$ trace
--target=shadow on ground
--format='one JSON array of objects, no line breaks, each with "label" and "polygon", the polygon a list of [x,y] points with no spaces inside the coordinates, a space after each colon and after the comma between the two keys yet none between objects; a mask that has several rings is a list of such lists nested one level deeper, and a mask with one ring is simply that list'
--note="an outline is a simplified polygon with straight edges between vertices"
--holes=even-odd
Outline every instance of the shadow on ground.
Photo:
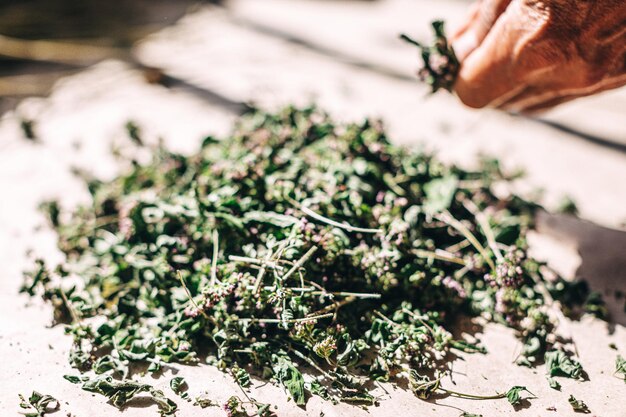
[{"label": "shadow on ground", "polygon": [[592,290],[602,294],[610,315],[610,322],[626,326],[626,231],[607,228],[569,215],[556,215],[543,212],[538,215],[537,222],[538,231],[553,237],[561,241],[573,243],[577,249],[582,260],[581,264],[576,272],[576,278],[585,279]]}]

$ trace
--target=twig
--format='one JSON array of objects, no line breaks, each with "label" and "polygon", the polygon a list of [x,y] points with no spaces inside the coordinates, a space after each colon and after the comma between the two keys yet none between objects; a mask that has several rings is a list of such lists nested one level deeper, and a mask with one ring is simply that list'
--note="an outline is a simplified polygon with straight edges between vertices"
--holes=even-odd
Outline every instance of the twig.
[{"label": "twig", "polygon": [[216,228],[213,231],[213,252],[211,270],[211,283],[213,286],[216,282],[220,282],[217,278],[217,260],[219,249],[219,234]]},{"label": "twig", "polygon": [[434,217],[443,222],[449,225],[454,228],[467,238],[477,250],[481,254],[492,270],[495,270],[495,265],[493,261],[486,250],[466,226],[456,219],[447,211],[447,210],[439,215],[435,215]]},{"label": "twig", "polygon": [[254,294],[258,295],[260,293],[261,287],[266,270],[266,266],[265,268],[266,262],[270,259],[272,255],[272,251],[268,249],[268,252],[265,258],[265,262],[263,263],[255,280],[255,282],[253,290]]},{"label": "twig", "polygon": [[238,321],[256,323],[293,323],[304,322],[312,320],[316,320],[331,317],[335,314],[331,313],[326,314],[316,315],[302,318],[290,319],[280,319],[258,318],[239,318]]},{"label": "twig", "polygon": [[196,309],[198,311],[206,318],[209,319],[208,315],[199,306],[195,301],[193,297],[185,283],[181,273],[180,271],[177,271],[177,275],[179,280],[189,299]]},{"label": "twig", "polygon": [[313,246],[297,261],[287,273],[281,277],[281,281],[285,281],[309,259],[318,248],[317,246]]},{"label": "twig", "polygon": [[[344,292],[337,292],[321,290],[315,290],[315,288],[307,287],[283,287],[283,290],[290,290],[296,292],[296,291],[313,295],[329,295],[343,297],[352,297],[364,299],[376,299],[381,298],[381,294],[375,293],[366,293]],[[267,291],[276,291],[276,286],[264,286],[260,288]],[[254,290],[255,286],[247,286],[246,289]]]},{"label": "twig", "polygon": [[66,295],[62,288],[59,287],[59,292],[63,301],[67,308],[70,314],[73,323],[77,323],[80,322],[80,317],[79,319],[78,315]]},{"label": "twig", "polygon": [[463,202],[464,207],[471,213],[474,215],[477,221],[484,233],[486,238],[489,245],[496,257],[498,261],[502,261],[503,257],[496,241],[495,236],[487,218],[485,214],[478,208],[474,202],[466,198]]},{"label": "twig", "polygon": [[442,250],[438,249],[436,251],[432,251],[417,249],[411,252],[421,258],[427,259],[432,258],[453,263],[463,266],[467,265],[464,260]]},{"label": "twig", "polygon": [[280,271],[285,268],[272,261],[259,259],[250,257],[240,256],[235,255],[231,255],[227,258],[231,261],[261,265],[266,268],[274,269]]},{"label": "twig", "polygon": [[298,208],[305,214],[317,220],[327,224],[353,232],[370,233],[377,234],[383,231],[379,229],[365,228],[357,227],[344,223],[340,223],[316,213],[307,207],[301,206]]}]

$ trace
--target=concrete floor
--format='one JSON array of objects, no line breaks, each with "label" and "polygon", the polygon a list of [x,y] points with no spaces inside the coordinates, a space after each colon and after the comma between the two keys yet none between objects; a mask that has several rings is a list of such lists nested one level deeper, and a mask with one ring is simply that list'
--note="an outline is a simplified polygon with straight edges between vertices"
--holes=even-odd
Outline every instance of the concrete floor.
[{"label": "concrete floor", "polygon": [[[615,290],[626,288],[625,232],[619,230],[626,218],[626,89],[568,104],[546,115],[545,119],[570,128],[570,133],[537,120],[517,118],[495,111],[470,111],[445,94],[424,98],[425,89],[414,81],[415,53],[395,39],[402,30],[421,38],[427,35],[428,23],[433,17],[445,17],[452,24],[461,20],[467,2],[432,0],[390,0],[377,2],[265,0],[231,0],[227,9],[208,7],[143,40],[135,49],[135,55],[142,64],[159,67],[175,80],[170,87],[146,83],[142,73],[131,65],[116,61],[103,62],[57,83],[50,97],[27,99],[0,120],[0,202],[0,350],[2,378],[0,382],[0,409],[9,415],[17,410],[17,393],[29,394],[32,389],[51,394],[62,400],[62,412],[78,416],[143,416],[157,409],[130,408],[122,413],[59,377],[72,372],[65,359],[71,342],[60,327],[49,328],[50,310],[40,302],[17,294],[22,272],[37,254],[53,262],[61,260],[52,234],[35,208],[45,198],[58,197],[67,208],[87,200],[87,191],[71,173],[71,167],[81,167],[102,178],[110,178],[122,168],[109,155],[110,146],[123,143],[124,125],[130,119],[140,124],[148,141],[163,138],[172,149],[191,154],[206,134],[226,134],[242,102],[251,102],[270,108],[284,104],[316,102],[342,120],[354,120],[366,116],[382,117],[395,141],[434,150],[446,160],[471,166],[480,152],[500,157],[505,167],[526,169],[528,176],[515,185],[521,194],[543,189],[542,201],[551,208],[566,194],[578,202],[582,219],[543,216],[533,240],[535,255],[544,259],[566,276],[584,275],[607,296],[618,323],[609,324],[589,318],[563,325],[563,331],[572,334],[591,381],[583,383],[563,379],[561,393],[548,388],[542,367],[531,370],[511,364],[519,346],[510,331],[494,324],[486,326],[481,337],[491,353],[487,355],[467,355],[455,364],[457,390],[488,393],[515,385],[525,385],[538,397],[529,408],[514,412],[506,401],[476,402],[448,398],[431,403],[419,401],[410,393],[391,385],[380,388],[381,406],[366,411],[344,404],[336,406],[313,397],[304,411],[287,402],[279,388],[257,382],[251,392],[256,399],[278,405],[278,416],[360,416],[415,415],[459,416],[460,409],[489,416],[566,416],[573,414],[566,400],[570,393],[584,400],[596,416],[621,417],[625,415],[621,402],[625,383],[611,376],[617,352],[607,346],[613,342],[626,357],[626,318],[623,298],[615,298]],[[175,368],[189,381],[191,396],[206,391],[220,402],[238,391],[236,385],[221,373],[207,366]],[[37,144],[25,139],[18,124],[22,118],[36,119]],[[199,410],[179,400],[180,416],[198,415]],[[167,391],[169,374],[153,383]],[[224,415],[222,410],[208,408],[201,415]]]}]

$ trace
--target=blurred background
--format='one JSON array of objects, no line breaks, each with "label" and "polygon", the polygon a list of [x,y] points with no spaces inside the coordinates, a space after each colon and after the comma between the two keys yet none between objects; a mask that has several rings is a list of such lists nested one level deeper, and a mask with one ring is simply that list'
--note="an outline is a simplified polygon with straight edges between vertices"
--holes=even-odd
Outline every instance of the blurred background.
[{"label": "blurred background", "polygon": [[206,3],[218,3],[218,1],[176,0],[134,0],[119,2],[100,0],[1,0],[0,8],[0,112],[13,108],[20,98],[33,95],[47,95],[56,80],[86,66],[108,58],[130,58],[134,43],[151,33],[174,23],[184,15]]},{"label": "blurred background", "polygon": [[[174,151],[193,152],[206,134],[226,134],[235,118],[251,104],[269,108],[290,104],[316,103],[342,121],[372,116],[383,119],[394,141],[436,151],[442,159],[471,166],[481,153],[498,157],[505,169],[523,169],[527,175],[517,184],[518,192],[538,198],[549,209],[557,208],[566,197],[576,201],[579,218],[544,217],[539,226],[546,238],[541,250],[564,275],[592,277],[598,289],[615,299],[613,310],[626,321],[624,308],[626,192],[626,92],[624,88],[569,103],[537,117],[518,117],[493,110],[468,110],[451,94],[430,95],[415,77],[418,59],[415,49],[397,39],[402,31],[419,40],[429,40],[431,20],[444,19],[450,31],[462,22],[471,0],[125,0],[0,0],[0,191],[4,195],[0,207],[0,252],[6,259],[17,260],[33,242],[32,232],[40,223],[36,208],[41,200],[55,197],[71,207],[87,195],[71,173],[78,169],[103,178],[111,177],[120,169],[108,155],[126,134],[124,126],[131,120],[139,126],[145,141],[164,140]],[[41,244],[54,247],[51,238]]]}]

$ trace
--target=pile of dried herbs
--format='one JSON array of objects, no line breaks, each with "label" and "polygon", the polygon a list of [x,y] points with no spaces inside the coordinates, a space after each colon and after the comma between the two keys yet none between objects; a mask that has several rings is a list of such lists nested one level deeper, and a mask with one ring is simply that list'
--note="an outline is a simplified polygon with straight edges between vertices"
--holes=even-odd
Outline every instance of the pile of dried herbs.
[{"label": "pile of dried herbs", "polygon": [[[517,362],[530,366],[542,361],[547,351],[552,375],[581,376],[580,364],[569,360],[554,332],[558,312],[552,298],[562,299],[574,310],[565,281],[544,278],[546,267],[528,256],[525,238],[537,207],[507,192],[494,193],[494,185],[509,182],[495,161],[484,161],[480,169],[469,171],[442,163],[430,155],[410,151],[390,144],[380,123],[368,120],[358,124],[338,125],[316,108],[288,108],[276,113],[255,112],[243,118],[232,135],[224,139],[206,138],[199,153],[188,158],[157,147],[151,164],[134,164],[128,173],[110,182],[88,181],[94,203],[67,214],[55,202],[46,205],[67,261],[53,270],[41,262],[26,278],[24,292],[41,294],[55,306],[55,321],[68,323],[67,332],[75,338],[69,363],[86,375],[65,377],[107,397],[120,408],[137,393],[149,393],[164,415],[173,413],[177,406],[160,391],[132,379],[137,372],[159,373],[164,364],[207,362],[230,373],[242,387],[250,386],[250,374],[282,385],[296,404],[303,405],[311,394],[330,400],[374,404],[369,381],[407,381],[421,399],[435,394],[477,397],[443,389],[441,379],[449,372],[455,351],[486,352],[476,340],[461,339],[451,331],[460,316],[481,317],[513,328],[525,346]],[[224,406],[231,416],[253,404],[258,415],[271,415],[269,405],[232,397]],[[526,387],[517,387],[488,398],[507,398],[516,405]],[[187,400],[185,380],[171,381],[172,390]],[[204,407],[214,404],[208,398],[196,398],[195,404]]]}]

